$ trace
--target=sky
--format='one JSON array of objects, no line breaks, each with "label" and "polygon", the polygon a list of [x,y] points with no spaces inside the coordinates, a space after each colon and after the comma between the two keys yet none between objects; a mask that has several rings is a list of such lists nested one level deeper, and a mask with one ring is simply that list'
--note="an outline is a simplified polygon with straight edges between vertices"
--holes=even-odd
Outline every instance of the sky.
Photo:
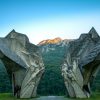
[{"label": "sky", "polygon": [[17,32],[25,34],[29,37],[30,42],[34,43],[32,44],[37,44],[41,41],[47,39],[51,39],[56,37],[60,37],[63,39],[75,39],[79,37],[81,33],[86,33],[93,27],[98,31],[96,32],[100,33],[100,0],[0,0],[0,37],[4,37],[5,36],[13,29]]}]

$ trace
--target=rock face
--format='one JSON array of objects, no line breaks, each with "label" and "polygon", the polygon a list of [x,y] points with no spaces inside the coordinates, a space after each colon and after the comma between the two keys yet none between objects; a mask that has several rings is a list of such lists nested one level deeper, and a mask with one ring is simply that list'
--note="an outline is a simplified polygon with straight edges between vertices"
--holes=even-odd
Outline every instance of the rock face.
[{"label": "rock face", "polygon": [[62,41],[62,39],[58,37],[54,39],[49,39],[41,41],[38,45],[42,45],[51,44],[56,44]]},{"label": "rock face", "polygon": [[53,43],[45,44],[39,44],[38,47],[39,47],[41,52],[44,53],[53,52],[51,51],[56,51],[57,52],[58,51],[59,52],[57,48],[66,48],[67,44],[71,41],[74,41],[71,39],[66,39],[64,40],[63,40],[59,42],[52,44]]},{"label": "rock face", "polygon": [[79,39],[69,42],[68,47],[67,45],[66,56],[64,62],[62,66],[62,75],[63,75],[66,87],[67,90],[70,97],[85,98],[90,97],[91,93],[91,82],[92,82],[94,77],[95,77],[97,72],[100,68],[100,38],[95,29],[93,28],[88,32],[90,33],[82,34],[79,38]]},{"label": "rock face", "polygon": [[41,55],[39,51],[38,47],[30,43],[26,35],[19,33],[15,32],[15,30],[13,30],[4,38],[0,38],[0,58],[4,64],[10,77],[12,81],[12,84],[14,96],[16,96],[22,98],[28,98],[36,96],[37,87],[43,72],[44,72],[44,66]]}]

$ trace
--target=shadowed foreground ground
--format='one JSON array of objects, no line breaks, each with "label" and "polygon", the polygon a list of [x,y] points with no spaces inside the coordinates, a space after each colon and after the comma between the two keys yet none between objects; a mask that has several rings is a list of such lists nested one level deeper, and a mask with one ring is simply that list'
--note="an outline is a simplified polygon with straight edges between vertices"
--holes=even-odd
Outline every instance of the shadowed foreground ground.
[{"label": "shadowed foreground ground", "polygon": [[13,94],[7,93],[1,93],[0,96],[0,100],[100,100],[100,93],[95,93],[90,97],[92,98],[86,99],[73,99],[62,96],[42,96],[38,98],[24,99],[16,99],[16,98],[11,95]]}]

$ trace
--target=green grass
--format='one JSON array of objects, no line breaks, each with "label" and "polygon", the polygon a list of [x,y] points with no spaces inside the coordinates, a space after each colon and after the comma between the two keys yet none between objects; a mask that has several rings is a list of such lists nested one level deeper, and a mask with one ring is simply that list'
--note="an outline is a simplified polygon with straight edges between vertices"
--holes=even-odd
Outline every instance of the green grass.
[{"label": "green grass", "polygon": [[10,93],[0,93],[0,100],[32,100],[30,99],[18,99],[15,97]]},{"label": "green grass", "polygon": [[7,93],[0,93],[0,100],[17,100],[11,95],[13,94]]},{"label": "green grass", "polygon": [[75,100],[100,100],[100,93],[93,93],[91,97],[89,98],[77,99],[72,99]]},{"label": "green grass", "polygon": [[[0,93],[0,100],[35,100],[33,98],[29,99],[18,99],[11,95],[13,94],[10,93]],[[100,93],[93,93],[93,94],[90,98],[82,99],[73,99],[69,98],[68,100],[100,100]],[[67,96],[66,99],[67,100]]]},{"label": "green grass", "polygon": [[93,93],[93,95],[87,100],[100,100],[100,93]]}]

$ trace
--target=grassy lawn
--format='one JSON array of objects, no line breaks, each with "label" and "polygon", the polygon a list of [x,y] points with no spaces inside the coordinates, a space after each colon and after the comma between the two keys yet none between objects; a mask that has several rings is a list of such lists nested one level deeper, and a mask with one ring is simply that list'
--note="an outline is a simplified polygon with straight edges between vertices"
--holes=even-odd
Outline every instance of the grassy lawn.
[{"label": "grassy lawn", "polygon": [[30,99],[18,99],[14,97],[13,96],[11,93],[0,93],[0,100],[32,100]]},{"label": "grassy lawn", "polygon": [[[18,99],[14,97],[13,97],[11,93],[0,93],[0,100],[35,100],[33,98],[29,99]],[[69,98],[68,100],[100,100],[100,93],[93,93],[93,94],[90,98],[84,99],[71,99]],[[67,97],[66,99],[67,100]]]},{"label": "grassy lawn", "polygon": [[10,100],[14,100],[11,94],[5,93],[0,93],[0,100],[8,100],[6,99]]},{"label": "grassy lawn", "polygon": [[73,99],[76,100],[100,100],[100,93],[93,93],[91,97],[90,98],[82,99]]}]

